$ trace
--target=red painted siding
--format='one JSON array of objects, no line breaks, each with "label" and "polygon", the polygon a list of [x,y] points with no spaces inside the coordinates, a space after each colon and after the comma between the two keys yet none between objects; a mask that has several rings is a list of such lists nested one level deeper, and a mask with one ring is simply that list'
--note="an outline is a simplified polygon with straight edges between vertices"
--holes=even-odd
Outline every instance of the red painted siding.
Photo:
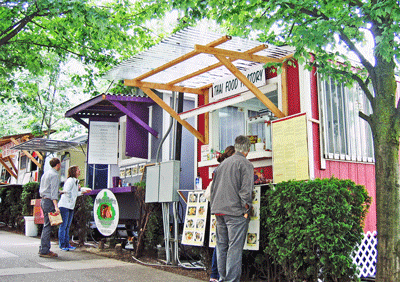
[{"label": "red painted siding", "polygon": [[332,161],[326,160],[326,169],[323,170],[319,169],[315,171],[315,178],[329,178],[333,176],[340,179],[351,179],[357,184],[365,186],[369,194],[372,198],[372,203],[370,207],[369,212],[366,218],[364,230],[365,232],[370,231],[376,231],[376,206],[375,197],[376,193],[375,178],[375,164],[356,163],[336,161]]},{"label": "red painted siding", "polygon": [[287,69],[287,81],[288,103],[288,115],[293,115],[301,112],[300,98],[299,75],[298,69],[299,70],[297,63],[296,62],[296,66],[288,66]]},{"label": "red painted siding", "polygon": [[[208,185],[211,180],[208,177],[208,167],[202,167],[197,169],[197,173],[199,174],[202,179],[202,183],[203,189],[206,189]],[[204,114],[202,114],[198,116],[198,131],[202,134],[204,135],[205,131],[205,121]],[[197,143],[197,162],[200,162],[201,158],[201,146],[205,144],[199,141]],[[204,96],[200,95],[198,97],[198,106],[204,105]]]}]

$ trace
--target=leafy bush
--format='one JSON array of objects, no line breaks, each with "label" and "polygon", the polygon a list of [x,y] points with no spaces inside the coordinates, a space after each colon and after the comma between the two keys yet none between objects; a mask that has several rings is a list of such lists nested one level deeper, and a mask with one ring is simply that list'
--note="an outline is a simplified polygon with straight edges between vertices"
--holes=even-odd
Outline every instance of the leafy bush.
[{"label": "leafy bush", "polygon": [[16,185],[3,186],[5,187],[0,188],[0,196],[2,200],[0,206],[0,216],[1,216],[0,220],[9,226],[18,230],[23,231],[23,221],[22,210],[20,200],[21,195],[22,191],[22,186]]},{"label": "leafy bush", "polygon": [[157,245],[162,245],[164,242],[163,218],[162,214],[161,205],[157,203],[154,203],[154,209],[150,216],[146,232],[144,241],[145,249],[148,251],[155,251]]},{"label": "leafy bush", "polygon": [[139,219],[137,225],[138,231],[138,235],[137,240],[133,242],[134,246],[134,256],[139,257],[143,254],[148,225],[151,216],[153,212],[156,207],[156,205],[152,203],[146,203],[145,200],[146,183],[143,181],[134,184],[135,187],[134,196],[138,204],[139,214]]},{"label": "leafy bush", "polygon": [[273,257],[277,263],[281,265],[289,281],[316,281],[320,278],[324,281],[350,281],[356,279],[356,267],[352,262],[350,256],[355,246],[362,241],[363,225],[371,200],[363,186],[357,185],[350,180],[332,179],[318,179],[311,181],[292,181],[279,183],[265,194],[266,204],[261,207],[261,216],[266,219],[261,221],[261,225],[267,231],[268,241],[265,252]]},{"label": "leafy bush", "polygon": [[31,204],[31,200],[34,199],[38,199],[40,198],[39,193],[39,186],[40,186],[39,182],[29,182],[23,185],[23,189],[21,195],[21,203],[22,213],[24,216],[28,216],[33,214],[33,207]]},{"label": "leafy bush", "polygon": [[71,225],[70,230],[70,234],[74,236],[74,238],[78,238],[79,244],[83,245],[86,240],[87,236],[91,231],[89,224],[92,216],[91,213],[93,209],[93,201],[91,197],[86,195],[84,195],[77,198],[74,210],[74,214]]}]

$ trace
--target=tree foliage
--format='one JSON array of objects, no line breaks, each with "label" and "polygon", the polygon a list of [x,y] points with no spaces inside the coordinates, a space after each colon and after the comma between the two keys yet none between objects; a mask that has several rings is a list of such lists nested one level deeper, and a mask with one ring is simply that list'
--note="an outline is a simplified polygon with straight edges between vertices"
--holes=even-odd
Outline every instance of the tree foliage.
[{"label": "tree foliage", "polygon": [[71,0],[43,0],[39,1],[0,1],[0,80],[1,86],[0,95],[4,96],[12,91],[14,84],[13,76],[16,71],[24,70],[36,75],[42,75],[46,69],[51,68],[51,63],[42,56],[47,53],[55,53],[63,62],[72,56],[79,60],[87,66],[87,74],[76,77],[77,81],[84,79],[92,80],[97,70],[103,70],[116,64],[118,60],[131,55],[157,41],[159,37],[153,33],[144,24],[157,13],[157,3],[144,4],[140,1],[119,0],[103,1]]},{"label": "tree foliage", "polygon": [[[72,97],[80,97],[89,92],[93,97],[106,89],[103,81],[99,82],[100,74],[120,61],[153,44],[165,35],[164,27],[169,25],[161,20],[157,19],[156,14],[161,17],[163,9],[157,2],[147,3],[142,1],[118,0],[105,1],[69,0],[42,0],[40,1],[0,1],[0,108],[0,135],[14,134],[27,131],[43,130],[51,127],[56,123],[57,129],[72,132],[77,130],[68,130],[74,124],[62,118],[66,110],[81,100]],[[64,67],[72,62],[82,70],[69,72]],[[9,120],[20,120],[18,125],[12,125]],[[153,25],[151,30],[149,26],[150,20]]]}]

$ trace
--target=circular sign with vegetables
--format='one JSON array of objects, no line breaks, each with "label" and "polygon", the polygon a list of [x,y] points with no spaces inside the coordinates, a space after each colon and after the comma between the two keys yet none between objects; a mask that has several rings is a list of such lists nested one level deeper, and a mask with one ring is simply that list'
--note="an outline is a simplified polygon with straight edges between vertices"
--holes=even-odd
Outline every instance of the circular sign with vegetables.
[{"label": "circular sign with vegetables", "polygon": [[115,196],[111,191],[107,189],[102,189],[98,194],[94,202],[94,217],[97,228],[101,234],[105,236],[109,236],[113,234],[118,224],[119,218],[119,208],[117,200]]}]

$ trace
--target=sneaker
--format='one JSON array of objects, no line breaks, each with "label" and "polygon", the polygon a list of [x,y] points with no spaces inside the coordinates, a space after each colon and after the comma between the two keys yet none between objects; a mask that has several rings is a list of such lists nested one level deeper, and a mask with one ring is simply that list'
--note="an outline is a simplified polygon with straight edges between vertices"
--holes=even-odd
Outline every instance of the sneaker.
[{"label": "sneaker", "polygon": [[70,246],[69,245],[68,250],[72,251],[76,249],[76,247]]},{"label": "sneaker", "polygon": [[219,280],[215,278],[210,278],[209,282],[218,282]]},{"label": "sneaker", "polygon": [[65,251],[69,251],[69,248],[61,248],[61,250]]},{"label": "sneaker", "polygon": [[59,257],[57,256],[59,255],[51,251],[48,252],[50,253],[44,254],[39,254],[40,257],[53,258]]}]

